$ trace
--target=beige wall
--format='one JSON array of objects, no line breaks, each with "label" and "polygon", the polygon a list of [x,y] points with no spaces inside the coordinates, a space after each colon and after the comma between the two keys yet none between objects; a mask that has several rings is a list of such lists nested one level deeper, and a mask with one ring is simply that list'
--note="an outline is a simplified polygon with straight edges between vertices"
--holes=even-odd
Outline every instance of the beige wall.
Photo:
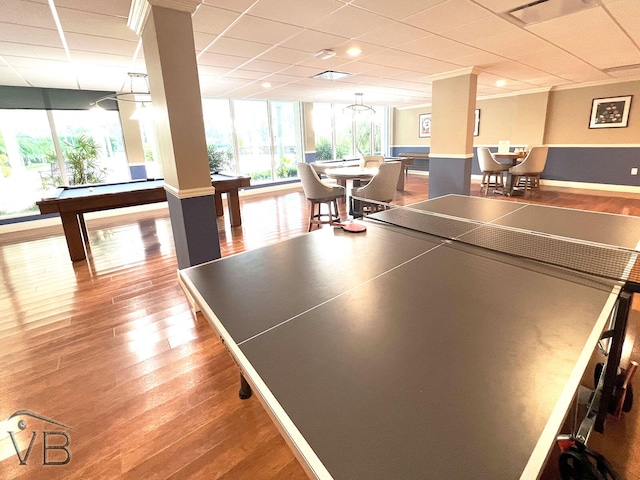
[{"label": "beige wall", "polygon": [[430,146],[430,138],[419,138],[419,114],[431,113],[431,106],[403,110],[393,109],[392,145]]},{"label": "beige wall", "polygon": [[[550,94],[544,142],[548,144],[572,145],[577,144],[595,145],[604,144],[640,144],[640,81],[636,81],[598,86],[556,91]],[[633,95],[629,117],[628,128],[619,128],[590,129],[589,125],[593,99],[620,96]]]},{"label": "beige wall", "polygon": [[[512,145],[534,145],[538,144],[563,145],[617,145],[640,144],[640,81],[635,81],[589,87],[511,96],[477,101],[476,108],[480,109],[480,124],[479,135],[474,138],[474,145],[496,145],[501,140],[509,140]],[[589,122],[593,99],[620,96],[633,95],[627,128],[589,129]],[[418,136],[418,114],[431,112],[431,106],[426,107],[394,111],[393,139],[391,145],[430,146],[430,139],[423,139]]]},{"label": "beige wall", "polygon": [[502,140],[507,140],[516,145],[534,145],[544,143],[544,134],[549,93],[545,92],[505,97],[487,100],[478,100],[475,107],[480,109],[480,123],[479,134],[474,140],[474,145],[495,145]]}]

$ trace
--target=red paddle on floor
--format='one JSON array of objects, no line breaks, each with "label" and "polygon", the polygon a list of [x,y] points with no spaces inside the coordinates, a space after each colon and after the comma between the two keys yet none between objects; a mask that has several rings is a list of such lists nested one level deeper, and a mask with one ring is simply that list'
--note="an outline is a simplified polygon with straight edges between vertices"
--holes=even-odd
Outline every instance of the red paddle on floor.
[{"label": "red paddle on floor", "polygon": [[366,225],[361,223],[351,222],[344,222],[346,223],[335,224],[335,225],[340,227],[344,230],[348,232],[355,233],[363,232],[366,231]]}]

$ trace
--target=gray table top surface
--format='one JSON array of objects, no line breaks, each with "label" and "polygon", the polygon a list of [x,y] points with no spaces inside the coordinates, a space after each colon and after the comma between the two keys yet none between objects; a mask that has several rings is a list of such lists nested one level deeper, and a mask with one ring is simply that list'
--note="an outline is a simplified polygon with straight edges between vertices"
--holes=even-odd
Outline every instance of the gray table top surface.
[{"label": "gray table top surface", "polygon": [[[361,479],[417,478],[424,479],[495,479],[534,478],[542,466],[618,294],[619,283],[591,278],[475,247],[372,221],[364,233],[354,234],[327,228],[273,245],[180,271],[180,276],[207,318],[221,334],[244,373],[263,398],[312,471],[320,478]],[[470,197],[444,196],[412,207],[490,222],[510,223],[572,234],[635,247],[640,235],[640,218],[608,215]]]}]

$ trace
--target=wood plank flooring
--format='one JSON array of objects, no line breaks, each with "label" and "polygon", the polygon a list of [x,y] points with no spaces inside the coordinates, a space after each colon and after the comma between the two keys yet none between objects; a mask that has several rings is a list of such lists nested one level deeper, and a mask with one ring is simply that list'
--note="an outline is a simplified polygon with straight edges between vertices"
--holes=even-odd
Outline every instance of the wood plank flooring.
[{"label": "wood plank flooring", "polygon": [[[177,267],[167,209],[158,210],[87,221],[92,244],[87,261],[70,263],[61,226],[0,235],[0,421],[0,478],[25,479],[166,479],[299,479],[307,477],[257,399],[238,400],[238,368],[201,314],[194,318],[177,280]],[[230,228],[227,217],[218,220],[222,253],[226,256],[306,233],[309,208],[300,188],[242,198],[243,226]],[[618,421],[610,421],[606,435],[593,434],[592,442],[627,479],[640,480],[639,405]],[[640,216],[640,196],[590,193],[543,187],[541,191],[526,195],[524,201]],[[16,419],[3,421],[14,412],[26,409],[69,426],[71,460],[65,465],[43,465],[43,431],[62,428],[30,417],[24,430],[18,428]],[[428,198],[428,176],[410,174],[404,192],[396,194],[395,203],[405,204]],[[34,445],[24,465],[20,465],[9,430],[24,457],[35,430]],[[65,461],[66,450],[49,448],[47,461]],[[65,445],[61,435],[48,438],[49,445]],[[559,478],[551,464],[544,478]],[[479,195],[479,185],[473,184],[472,195]],[[640,357],[637,343],[633,356]]]}]

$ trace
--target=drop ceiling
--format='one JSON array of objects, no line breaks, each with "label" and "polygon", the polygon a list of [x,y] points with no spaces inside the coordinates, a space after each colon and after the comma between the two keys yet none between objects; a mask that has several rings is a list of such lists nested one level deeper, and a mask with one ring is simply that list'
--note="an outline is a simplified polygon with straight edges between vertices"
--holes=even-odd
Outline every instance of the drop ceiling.
[{"label": "drop ceiling", "polygon": [[[407,107],[431,103],[432,81],[438,76],[472,67],[479,69],[478,98],[546,89],[640,79],[640,0],[576,0],[586,5],[583,10],[547,20],[524,24],[508,13],[531,1],[521,0],[203,0],[192,17],[201,88],[204,97],[241,98],[351,103],[356,92],[363,92],[365,104]],[[138,36],[126,26],[131,0],[1,0],[0,5],[0,85],[120,91],[130,89],[128,72],[145,72],[144,53]],[[344,71],[351,75],[339,80],[313,79],[314,75],[326,70]],[[333,50],[335,55],[324,60],[314,55],[321,50]],[[355,45],[361,49],[361,55],[351,58],[346,51]],[[504,86],[496,86],[497,80],[505,80]]]}]

